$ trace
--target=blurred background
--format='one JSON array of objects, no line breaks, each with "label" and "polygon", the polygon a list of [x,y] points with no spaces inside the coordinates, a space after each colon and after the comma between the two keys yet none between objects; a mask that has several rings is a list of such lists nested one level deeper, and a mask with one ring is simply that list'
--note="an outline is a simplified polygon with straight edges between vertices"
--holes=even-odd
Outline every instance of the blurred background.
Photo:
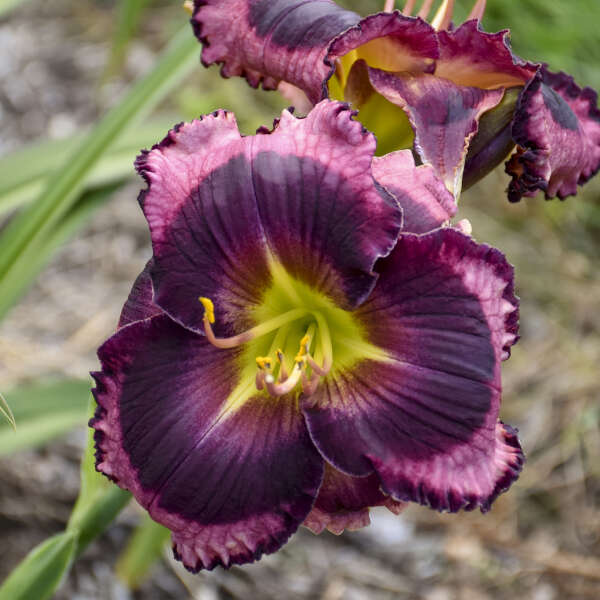
[{"label": "blurred background", "polygon": [[[252,133],[260,124],[269,124],[287,104],[277,93],[252,90],[242,79],[222,80],[216,68],[206,70],[199,65],[200,46],[191,44],[180,31],[189,18],[178,3],[156,0],[0,0],[0,228],[30,211],[47,230],[42,245],[32,245],[0,301],[0,389],[19,423],[16,435],[2,419],[0,437],[0,581],[39,542],[64,528],[79,488],[79,460],[84,444],[89,371],[97,368],[96,348],[114,329],[124,298],[151,253],[146,223],[135,199],[142,184],[131,167],[138,150],[159,140],[173,124],[222,107],[235,111],[243,133]],[[574,199],[546,202],[541,196],[511,206],[504,197],[508,179],[501,168],[462,196],[459,217],[471,219],[475,239],[499,247],[516,267],[517,294],[521,297],[521,339],[503,370],[503,420],[517,427],[529,460],[519,481],[496,501],[490,514],[441,515],[414,505],[398,517],[374,509],[370,528],[337,536],[300,531],[283,550],[250,566],[190,576],[171,560],[162,532],[149,526],[132,504],[76,563],[55,597],[63,600],[284,599],[362,600],[369,599],[479,600],[513,598],[540,600],[600,598],[600,177],[590,183]],[[572,73],[579,84],[600,88],[600,1],[574,0],[567,2],[489,0],[483,24],[488,32],[510,27],[514,50],[522,56]],[[34,209],[52,179],[68,172],[67,158],[95,122],[128,101],[134,107],[117,115],[126,123],[134,113],[138,121],[109,146],[91,138],[88,148],[103,156],[80,167],[79,185],[69,188],[70,205],[46,222]],[[339,2],[364,14],[382,9],[383,0]],[[143,556],[123,552],[135,530],[146,539]],[[162,75],[131,94],[133,83],[152,76],[161,63]],[[455,22],[462,22],[472,2],[457,1]],[[172,64],[164,61],[166,44],[175,37],[179,47],[171,46]],[[38,230],[27,233],[35,241]]]}]

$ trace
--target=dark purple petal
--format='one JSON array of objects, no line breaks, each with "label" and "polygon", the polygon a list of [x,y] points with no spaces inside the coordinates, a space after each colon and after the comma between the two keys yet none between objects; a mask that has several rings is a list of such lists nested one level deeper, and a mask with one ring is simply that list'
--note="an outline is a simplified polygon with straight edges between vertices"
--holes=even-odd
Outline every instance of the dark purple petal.
[{"label": "dark purple petal", "polygon": [[448,79],[459,85],[486,89],[507,88],[515,86],[522,86],[535,75],[538,66],[527,62],[514,55],[510,49],[509,30],[504,30],[494,34],[481,31],[477,19],[466,22],[453,31],[440,31],[438,35],[440,56],[436,63],[435,76]]},{"label": "dark purple petal", "polygon": [[456,214],[457,206],[453,196],[447,189],[442,181],[437,177],[433,168],[429,165],[415,166],[413,155],[409,150],[392,152],[383,157],[378,157],[373,160],[373,172],[375,179],[396,197],[402,209],[404,218],[403,231],[414,233],[425,233],[439,227]]},{"label": "dark purple petal", "polygon": [[131,492],[154,519],[172,530],[175,553],[190,570],[250,562],[281,547],[307,516],[317,494],[323,474],[323,461],[312,444],[294,398],[282,397],[275,401],[256,392],[252,385],[240,388],[239,351],[221,351],[208,344],[203,337],[181,327],[163,315],[123,327],[99,349],[103,371],[94,375],[98,387],[93,391],[99,407],[90,424],[96,429],[97,469]]},{"label": "dark purple petal", "polygon": [[351,119],[352,113],[345,105],[324,100],[304,119],[297,119],[285,110],[273,132],[241,139],[231,115],[222,112],[182,126],[170,133],[166,140],[138,159],[137,166],[149,186],[140,199],[150,226],[154,252],[152,275],[156,304],[189,329],[201,330],[204,310],[197,297],[206,296],[214,301],[218,314],[217,333],[222,336],[249,327],[249,309],[258,305],[271,282],[270,257],[276,258],[292,277],[298,278],[345,307],[354,307],[368,295],[378,276],[371,271],[376,260],[390,252],[401,226],[401,210],[391,195],[374,183],[370,165],[375,147],[374,137]]},{"label": "dark purple petal", "polygon": [[330,0],[196,0],[192,21],[196,36],[203,43],[202,62],[206,66],[216,63],[222,64],[221,74],[226,77],[244,76],[253,88],[261,84],[266,89],[275,89],[281,80],[294,84],[304,90],[314,104],[322,98],[323,83],[332,68],[324,62],[328,46],[337,35],[358,22],[361,18],[351,11],[343,10]]},{"label": "dark purple petal", "polygon": [[133,322],[145,319],[159,314],[163,311],[153,302],[153,294],[152,283],[150,273],[154,261],[150,259],[141,273],[136,279],[133,285],[127,300],[124,305],[120,317],[118,327],[119,329]]},{"label": "dark purple petal", "polygon": [[318,535],[325,529],[337,535],[346,530],[352,531],[361,528],[370,524],[369,507],[382,505],[397,514],[405,507],[404,503],[398,502],[381,492],[379,479],[375,474],[359,478],[346,475],[326,464],[323,482],[312,510],[302,524]]},{"label": "dark purple petal", "polygon": [[577,193],[577,184],[583,185],[600,169],[600,111],[597,106],[597,93],[589,88],[580,89],[574,82],[572,77],[564,73],[552,73],[543,66],[535,77],[523,91],[516,110],[512,132],[514,140],[518,146],[516,152],[506,164],[506,171],[513,177],[508,190],[509,201],[515,202],[524,197],[532,197],[540,190],[544,191],[547,199],[557,196],[562,199]]},{"label": "dark purple petal", "polygon": [[371,297],[354,313],[364,326],[367,340],[388,353],[388,361],[363,360],[355,366],[334,372],[303,406],[311,437],[325,458],[338,469],[353,476],[365,476],[375,471],[381,480],[383,491],[398,500],[415,501],[439,510],[488,509],[493,499],[517,477],[524,459],[514,433],[498,423],[500,399],[500,361],[508,356],[509,346],[516,341],[517,300],[512,292],[513,270],[501,253],[448,227],[423,236],[403,235],[391,255],[381,262],[381,277]]},{"label": "dark purple petal", "polygon": [[369,79],[374,89],[389,101],[403,108],[407,114],[415,132],[415,148],[424,163],[432,165],[447,187],[456,197],[460,194],[464,162],[470,138],[476,133],[479,119],[483,113],[497,105],[502,98],[503,90],[484,90],[479,88],[459,86],[449,80],[426,74],[414,75],[403,73],[390,73],[369,67]]}]

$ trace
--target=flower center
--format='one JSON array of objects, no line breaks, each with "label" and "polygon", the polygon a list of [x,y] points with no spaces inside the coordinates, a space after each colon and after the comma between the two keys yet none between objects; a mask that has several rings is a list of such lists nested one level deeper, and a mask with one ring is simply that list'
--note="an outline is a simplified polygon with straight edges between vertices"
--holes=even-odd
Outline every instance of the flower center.
[{"label": "flower center", "polygon": [[205,310],[204,325],[207,340],[217,347],[235,349],[238,372],[237,382],[228,398],[225,411],[236,410],[250,397],[260,393],[268,401],[286,396],[297,400],[300,394],[313,395],[325,379],[329,381],[354,368],[357,363],[364,360],[389,362],[393,360],[384,349],[376,346],[368,340],[367,331],[360,318],[360,312],[351,312],[340,307],[332,298],[342,293],[337,277],[326,265],[313,278],[325,289],[317,289],[315,285],[291,275],[283,265],[273,257],[269,259],[270,277],[258,303],[247,306],[244,320],[254,325],[240,334],[226,338],[216,338],[212,325],[219,317],[210,298],[200,298]]},{"label": "flower center", "polygon": [[[214,303],[208,298],[200,296],[199,300],[205,308],[203,323],[208,342],[221,349],[234,348],[276,332],[273,338],[267,355],[255,357],[257,371],[254,382],[257,390],[265,390],[275,398],[290,393],[298,386],[306,396],[312,394],[316,389],[320,379],[328,374],[333,364],[333,352],[331,336],[326,319],[320,312],[303,308],[295,308],[279,314],[240,334],[226,338],[216,338],[211,325],[215,322]],[[293,339],[299,321],[305,322],[309,319],[304,334],[298,341],[299,349],[291,362],[282,349],[289,347],[289,337]],[[318,332],[319,348],[313,348]]]}]

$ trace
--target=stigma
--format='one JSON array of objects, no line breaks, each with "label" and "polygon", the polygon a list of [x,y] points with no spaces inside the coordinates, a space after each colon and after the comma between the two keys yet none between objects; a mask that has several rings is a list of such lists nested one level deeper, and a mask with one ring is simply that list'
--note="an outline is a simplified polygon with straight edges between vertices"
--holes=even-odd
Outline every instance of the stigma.
[{"label": "stigma", "polygon": [[[226,349],[242,346],[252,340],[270,333],[275,333],[267,356],[256,356],[255,360],[257,371],[255,377],[256,390],[265,391],[270,397],[279,397],[289,394],[299,392],[306,396],[314,393],[321,379],[329,373],[332,365],[332,343],[326,320],[321,313],[302,308],[296,308],[280,314],[273,318],[234,336],[223,338],[216,337],[212,327],[215,322],[215,310],[213,302],[208,298],[200,296],[199,300],[204,308],[203,325],[207,340],[217,348]],[[292,361],[288,361],[281,347],[288,346],[290,325],[301,319],[307,323],[305,332],[298,342],[298,349]],[[316,349],[312,349],[313,343],[318,336],[321,345]],[[320,361],[315,358],[317,351],[320,356]]]}]

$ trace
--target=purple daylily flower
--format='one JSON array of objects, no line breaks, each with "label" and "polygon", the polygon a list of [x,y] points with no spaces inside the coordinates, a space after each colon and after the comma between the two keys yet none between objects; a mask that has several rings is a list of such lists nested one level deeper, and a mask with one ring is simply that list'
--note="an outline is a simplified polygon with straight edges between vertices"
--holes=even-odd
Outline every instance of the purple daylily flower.
[{"label": "purple daylily flower", "polygon": [[415,167],[410,150],[373,159],[376,139],[356,121],[347,105],[323,100],[302,120],[285,111],[273,130],[242,138],[232,114],[222,111],[174,128],[162,142],[140,156],[135,166],[149,185],[139,198],[150,228],[154,255],[134,285],[115,334],[98,349],[103,371],[94,374],[97,411],[94,420],[98,470],[129,490],[152,517],[172,530],[175,555],[191,570],[250,562],[281,547],[302,523],[317,533],[326,528],[336,533],[368,524],[369,506],[383,505],[397,513],[408,500],[442,511],[486,509],[518,477],[524,459],[515,431],[498,420],[501,392],[500,364],[517,338],[518,302],[513,292],[513,269],[498,250],[479,244],[453,227],[440,227],[454,212],[453,198],[428,166]]},{"label": "purple daylily flower", "polygon": [[279,85],[298,87],[313,104],[326,97],[348,100],[359,112],[359,119],[378,136],[378,154],[412,146],[422,162],[431,165],[455,197],[502,162],[516,146],[516,152],[507,164],[507,172],[512,176],[507,195],[512,202],[543,190],[547,197],[575,195],[578,184],[583,184],[600,168],[600,113],[595,92],[588,88],[582,90],[564,73],[554,74],[543,65],[527,63],[511,53],[507,30],[493,34],[482,31],[479,23],[485,8],[485,0],[477,0],[468,21],[455,29],[451,28],[453,1],[445,0],[430,25],[425,20],[433,2],[425,1],[418,17],[410,17],[415,2],[407,1],[404,15],[398,11],[377,13],[364,18],[341,8],[330,0],[195,0],[191,23],[203,45],[202,64],[221,63],[223,76],[244,76],[252,86],[274,89]]}]

